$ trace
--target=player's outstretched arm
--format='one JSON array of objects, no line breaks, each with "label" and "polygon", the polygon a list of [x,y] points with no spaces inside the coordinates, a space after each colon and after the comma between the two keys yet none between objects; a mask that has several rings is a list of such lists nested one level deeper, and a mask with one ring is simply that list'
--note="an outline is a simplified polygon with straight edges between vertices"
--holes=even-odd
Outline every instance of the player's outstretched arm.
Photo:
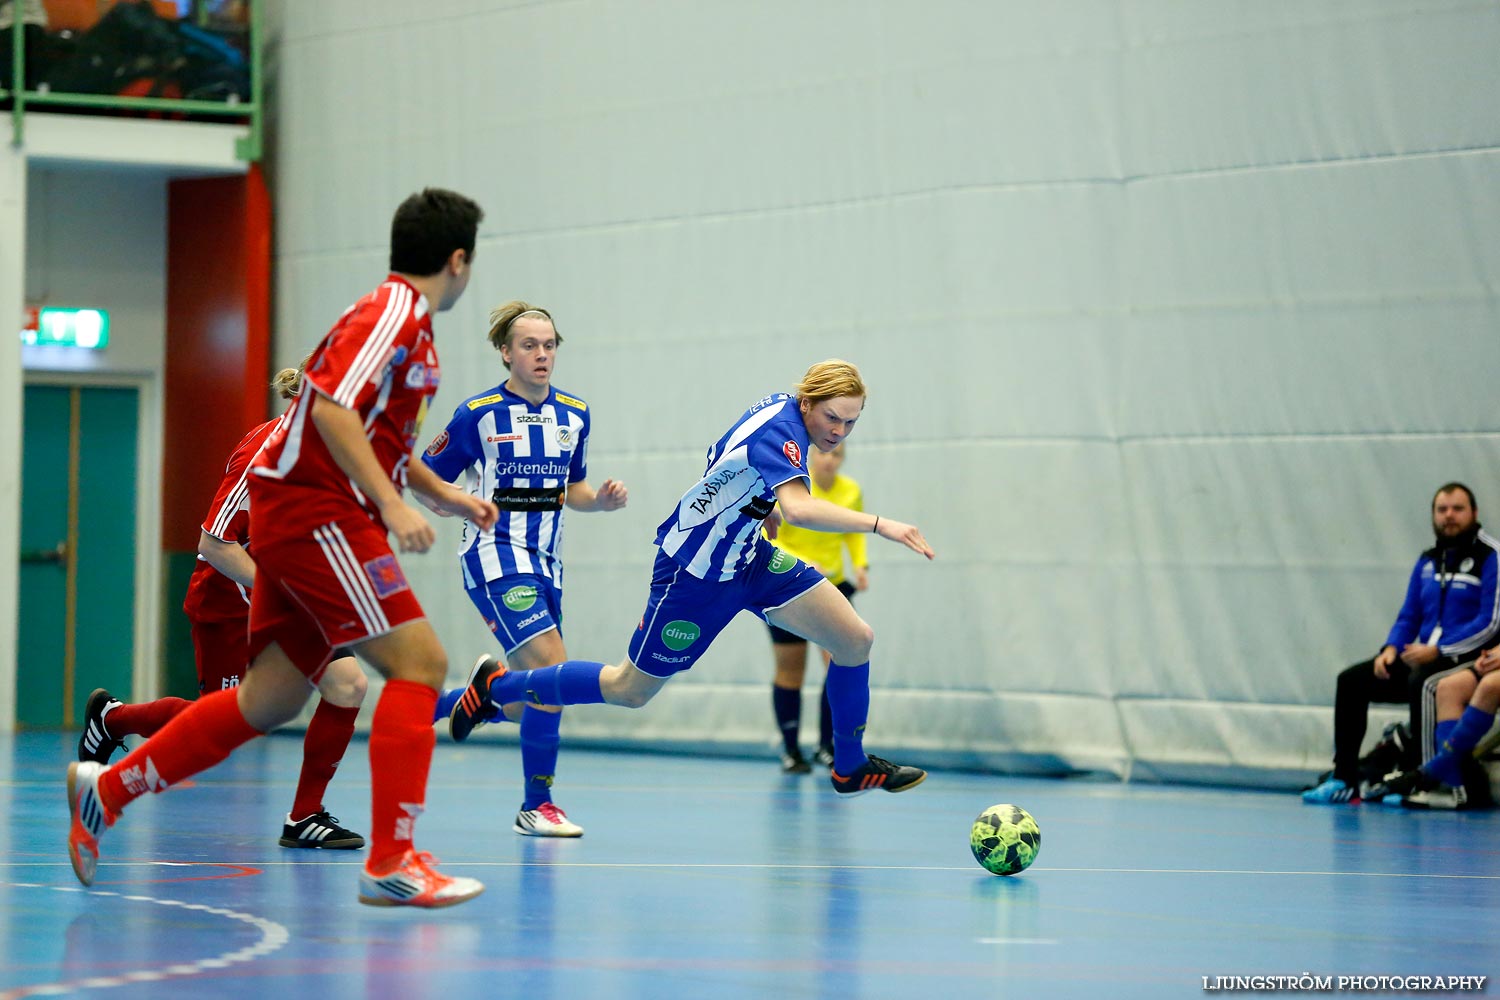
[{"label": "player's outstretched arm", "polygon": [[359,414],[314,391],[311,400],[311,418],[335,462],[377,507],[387,528],[396,538],[401,551],[424,552],[434,543],[435,533],[421,513],[406,503],[379,463],[365,434],[362,420]]},{"label": "player's outstretched arm", "polygon": [[935,558],[935,554],[916,526],[884,518],[878,518],[874,531],[881,537],[901,543],[912,550],[923,555],[930,560]]},{"label": "player's outstretched arm", "polygon": [[811,530],[846,533],[855,532],[874,532],[886,539],[899,542],[932,560],[934,553],[916,526],[861,511],[852,510],[811,495],[804,480],[798,478],[782,484],[775,490],[782,516],[786,523]]}]

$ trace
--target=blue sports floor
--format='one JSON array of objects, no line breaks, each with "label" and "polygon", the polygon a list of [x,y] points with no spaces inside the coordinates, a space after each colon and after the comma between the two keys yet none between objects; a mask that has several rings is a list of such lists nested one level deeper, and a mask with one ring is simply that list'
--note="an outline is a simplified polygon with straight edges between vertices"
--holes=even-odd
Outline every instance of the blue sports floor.
[{"label": "blue sports floor", "polygon": [[[469,904],[433,912],[362,907],[355,900],[360,853],[293,851],[275,845],[301,756],[296,734],[262,739],[189,786],[138,802],[104,838],[97,885],[83,891],[66,862],[64,768],[74,751],[74,734],[33,733],[1,738],[0,996],[283,998],[425,997],[610,998],[918,998],[1016,995],[1037,998],[1203,997],[1203,976],[1486,975],[1500,971],[1500,813],[1414,814],[1373,807],[1307,808],[1293,795],[936,772],[910,793],[837,800],[818,776],[783,777],[773,762],[563,750],[556,799],[588,832],[577,842],[530,840],[509,831],[518,801],[517,750],[495,743],[458,747],[440,739],[418,842],[453,872],[482,878],[488,891]],[[1044,837],[1037,864],[1018,878],[991,877],[972,861],[966,837],[973,817],[994,802],[1020,803],[1037,817]],[[369,826],[366,745],[355,743],[330,791],[329,808],[361,832]]]}]

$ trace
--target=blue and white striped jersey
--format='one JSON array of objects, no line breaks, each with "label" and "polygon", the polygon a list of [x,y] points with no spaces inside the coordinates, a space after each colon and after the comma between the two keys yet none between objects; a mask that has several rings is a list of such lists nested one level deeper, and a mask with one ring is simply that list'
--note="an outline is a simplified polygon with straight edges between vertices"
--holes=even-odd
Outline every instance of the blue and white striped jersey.
[{"label": "blue and white striped jersey", "polygon": [[707,580],[728,581],[753,560],[762,522],[776,504],[775,488],[795,478],[809,479],[804,460],[810,441],[795,396],[779,392],[757,402],[707,451],[707,469],[699,481],[685,493],[674,510],[659,527],[656,542],[663,552],[695,576]]},{"label": "blue and white striped jersey", "polygon": [[[468,493],[487,499],[495,498],[502,509],[494,529],[481,532],[466,520],[458,552],[466,589],[516,574],[535,574],[549,578],[558,589],[562,588],[561,544],[563,512],[561,499],[567,485],[586,480],[586,457],[590,418],[585,401],[553,389],[539,406],[508,391],[503,384],[460,403],[446,428],[435,438],[423,454],[423,462],[450,483],[465,473]],[[511,504],[533,509],[508,509],[503,496],[532,498]]]}]

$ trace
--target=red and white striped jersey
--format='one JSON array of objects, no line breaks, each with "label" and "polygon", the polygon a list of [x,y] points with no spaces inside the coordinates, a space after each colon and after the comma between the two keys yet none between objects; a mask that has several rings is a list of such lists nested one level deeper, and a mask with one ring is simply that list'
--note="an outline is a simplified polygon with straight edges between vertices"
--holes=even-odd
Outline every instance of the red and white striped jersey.
[{"label": "red and white striped jersey", "polygon": [[286,514],[298,525],[323,522],[356,503],[378,524],[382,524],[378,511],[337,464],[308,414],[314,394],[359,414],[377,461],[399,491],[405,490],[408,463],[421,425],[441,377],[432,334],[430,306],[425,298],[405,279],[395,275],[347,310],[313,353],[304,372],[302,392],[252,465],[258,498],[267,497],[276,505],[277,525]]},{"label": "red and white striped jersey", "polygon": [[[249,547],[249,501],[246,481],[250,464],[279,422],[285,419],[284,415],[253,428],[234,449],[226,465],[225,472],[201,529],[216,539]],[[196,623],[221,622],[247,618],[249,611],[249,591],[215,568],[199,554],[189,584],[183,608],[190,620]]]}]

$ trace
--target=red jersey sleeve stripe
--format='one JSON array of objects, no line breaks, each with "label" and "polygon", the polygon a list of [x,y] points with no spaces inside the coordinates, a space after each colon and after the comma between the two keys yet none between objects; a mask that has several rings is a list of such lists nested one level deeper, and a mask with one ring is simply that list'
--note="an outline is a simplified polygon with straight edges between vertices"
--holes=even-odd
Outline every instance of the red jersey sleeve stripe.
[{"label": "red jersey sleeve stripe", "polygon": [[399,331],[406,322],[411,310],[412,298],[409,289],[402,285],[392,285],[385,307],[370,335],[360,349],[334,393],[334,400],[349,409],[356,408],[361,390],[377,373]]}]

